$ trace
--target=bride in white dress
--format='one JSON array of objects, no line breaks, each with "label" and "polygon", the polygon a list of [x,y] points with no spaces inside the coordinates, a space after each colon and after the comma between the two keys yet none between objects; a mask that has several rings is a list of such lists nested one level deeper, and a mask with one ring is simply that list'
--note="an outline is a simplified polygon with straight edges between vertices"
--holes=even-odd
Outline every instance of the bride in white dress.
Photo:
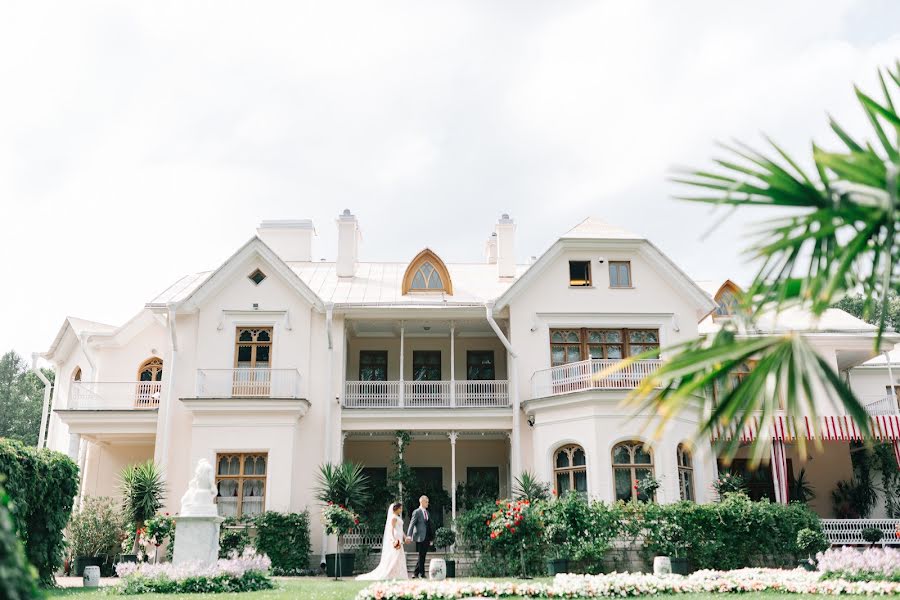
[{"label": "bride in white dress", "polygon": [[388,509],[382,542],[382,551],[379,564],[373,571],[357,576],[356,580],[385,580],[408,579],[405,550],[403,545],[406,539],[403,531],[402,512],[402,503],[394,503]]}]

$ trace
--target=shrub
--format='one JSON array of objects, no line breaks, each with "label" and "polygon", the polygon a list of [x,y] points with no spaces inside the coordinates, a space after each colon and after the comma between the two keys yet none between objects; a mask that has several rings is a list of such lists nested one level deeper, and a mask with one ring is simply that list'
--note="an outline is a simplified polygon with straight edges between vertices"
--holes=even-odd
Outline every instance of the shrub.
[{"label": "shrub", "polygon": [[119,545],[123,528],[123,520],[120,513],[116,509],[112,500],[107,497],[84,497],[82,506],[72,514],[67,529],[70,554],[75,557],[85,556],[92,557],[115,554]]},{"label": "shrub", "polygon": [[492,567],[497,570],[497,575],[531,575],[543,573],[543,562],[544,552],[543,543],[544,512],[542,504],[533,504],[527,500],[498,500],[495,504],[495,510],[485,522],[490,532],[487,548]]},{"label": "shrub", "polygon": [[340,536],[350,532],[360,523],[359,516],[347,507],[329,502],[322,510],[322,521],[328,534]]},{"label": "shrub", "polygon": [[37,587],[37,573],[33,566],[28,563],[23,546],[16,536],[15,530],[10,511],[10,504],[9,497],[1,486],[0,489],[0,589],[6,594],[2,597],[12,600],[32,600],[42,597]]},{"label": "shrub", "polygon": [[873,545],[882,540],[883,536],[883,532],[880,528],[872,527],[867,527],[862,529],[861,533],[861,537],[866,541]]},{"label": "shrub", "polygon": [[257,551],[269,557],[271,561],[272,570],[275,575],[298,575],[308,567],[311,548],[310,539],[310,518],[308,512],[292,513],[283,513],[268,511],[254,517],[253,522],[257,530],[255,545]]},{"label": "shrub", "polygon": [[798,532],[796,544],[799,550],[811,556],[828,549],[830,545],[826,536],[821,530],[815,530],[808,528],[803,528]]},{"label": "shrub", "polygon": [[227,517],[223,523],[220,532],[219,558],[226,558],[230,556],[232,552],[241,553],[246,547],[251,546],[251,542],[248,531],[249,523],[246,519],[235,517]]},{"label": "shrub", "polygon": [[148,563],[120,563],[115,570],[123,583],[119,591],[123,594],[140,594],[149,593],[172,594],[207,593],[236,593],[272,589],[274,584],[268,574],[271,563],[267,557],[250,549],[241,555],[235,555],[228,559],[221,559],[214,565],[204,567],[194,564],[188,564],[176,566],[169,563],[152,564]]},{"label": "shrub", "polygon": [[37,450],[12,440],[0,440],[0,475],[6,475],[6,490],[12,502],[12,515],[18,537],[23,541],[28,561],[38,569],[40,581],[46,584],[53,584],[53,572],[61,567],[65,545],[63,532],[69,519],[73,501],[78,489],[78,466],[64,454],[48,450]]},{"label": "shrub", "polygon": [[746,492],[746,484],[744,479],[740,474],[734,473],[726,472],[713,482],[712,487],[717,494],[720,501],[725,499],[726,494],[742,492]]},{"label": "shrub", "polygon": [[[160,469],[151,459],[145,462],[127,466],[119,473],[119,488],[122,498],[122,508],[125,518],[133,524],[132,530],[143,529],[145,521],[155,516],[162,505],[165,498],[165,483]],[[135,538],[134,552],[136,555],[139,540]]]},{"label": "shrub", "polygon": [[434,544],[436,548],[448,548],[452,546],[456,543],[456,533],[450,527],[439,527],[435,533]]}]

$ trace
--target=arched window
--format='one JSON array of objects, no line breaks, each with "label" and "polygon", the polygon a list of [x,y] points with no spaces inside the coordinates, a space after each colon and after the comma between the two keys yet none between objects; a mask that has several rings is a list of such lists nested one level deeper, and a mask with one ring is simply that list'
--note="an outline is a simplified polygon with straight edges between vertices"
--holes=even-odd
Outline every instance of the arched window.
[{"label": "arched window", "polygon": [[586,461],[586,455],[582,447],[577,445],[568,445],[558,449],[554,456],[554,480],[556,484],[557,493],[561,496],[568,491],[575,491],[587,494]]},{"label": "arched window", "polygon": [[637,441],[628,441],[617,444],[612,451],[612,460],[616,500],[628,501],[633,500],[648,501],[653,499],[637,491],[637,481],[653,477],[653,460],[651,452],[645,448],[643,442]]},{"label": "arched window", "polygon": [[734,315],[738,308],[740,303],[740,296],[742,292],[738,286],[728,279],[720,288],[714,297],[717,307],[714,312],[714,317],[726,317]]},{"label": "arched window", "polygon": [[145,382],[157,382],[162,380],[163,368],[163,362],[161,358],[153,357],[141,364],[141,365],[138,371],[138,381]]},{"label": "arched window", "polygon": [[680,493],[680,498],[683,500],[695,501],[694,483],[693,476],[693,464],[692,453],[690,449],[685,443],[680,443],[677,448],[677,456],[678,474]]},{"label": "arched window", "polygon": [[80,382],[82,379],[82,371],[80,367],[81,366],[76,366],[72,374],[72,381],[76,382]]},{"label": "arched window", "polygon": [[411,292],[441,292],[452,295],[452,282],[445,264],[434,252],[426,248],[419,253],[410,263],[404,275],[402,293],[407,294]]}]

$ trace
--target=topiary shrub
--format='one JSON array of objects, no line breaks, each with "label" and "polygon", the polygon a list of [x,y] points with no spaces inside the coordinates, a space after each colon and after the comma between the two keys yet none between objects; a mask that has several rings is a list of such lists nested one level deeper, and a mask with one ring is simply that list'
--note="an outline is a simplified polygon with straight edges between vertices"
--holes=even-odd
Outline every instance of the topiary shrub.
[{"label": "topiary shrub", "polygon": [[267,511],[252,519],[257,531],[254,542],[258,552],[269,557],[273,574],[281,576],[290,575],[297,575],[307,570],[311,548],[310,539],[310,518],[308,512],[292,513],[281,513],[273,511]]},{"label": "topiary shrub", "polygon": [[882,530],[880,528],[872,527],[867,527],[862,529],[861,533],[861,537],[867,542],[873,545],[881,541],[884,535]]},{"label": "topiary shrub", "polygon": [[16,536],[14,524],[10,512],[10,503],[9,496],[0,485],[0,588],[4,593],[3,598],[10,600],[34,600],[41,597],[37,584],[37,571],[26,559],[24,548]]},{"label": "topiary shrub", "polygon": [[24,544],[27,559],[38,571],[40,581],[45,584],[53,584],[53,572],[62,566],[65,544],[63,532],[69,519],[73,501],[78,489],[78,466],[65,454],[44,449],[40,450],[26,446],[13,440],[0,439],[0,475],[6,477],[6,490],[12,502],[12,515],[18,537]]}]

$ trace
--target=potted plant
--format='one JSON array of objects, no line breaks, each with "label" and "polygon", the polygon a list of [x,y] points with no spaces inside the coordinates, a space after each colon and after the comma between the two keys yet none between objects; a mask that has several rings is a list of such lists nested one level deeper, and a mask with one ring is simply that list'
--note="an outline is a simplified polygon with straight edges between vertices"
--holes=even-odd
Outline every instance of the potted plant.
[{"label": "potted plant", "polygon": [[827,549],[830,545],[825,535],[820,531],[807,528],[803,528],[797,534],[796,544],[799,550],[807,554],[807,558],[799,560],[799,566],[809,571],[816,570],[816,563],[813,557],[814,555]]},{"label": "potted plant", "polygon": [[552,553],[552,557],[547,558],[546,562],[547,570],[550,576],[569,572],[569,559],[567,552],[568,531],[564,524],[556,521],[547,522],[544,532],[545,540]]},{"label": "potted plant", "polygon": [[147,520],[144,524],[143,533],[143,537],[154,549],[154,562],[159,562],[159,549],[166,541],[171,539],[174,535],[175,523],[174,519],[167,514],[159,515]]},{"label": "potted plant", "polygon": [[[152,461],[130,465],[122,470],[119,476],[119,489],[122,499],[122,511],[125,517],[132,525],[131,530],[135,532],[144,528],[144,522],[154,516],[160,508],[165,497],[165,485],[160,468]],[[130,554],[121,556],[122,561],[136,560],[141,536],[135,534]]]},{"label": "potted plant", "polygon": [[873,527],[864,527],[861,532],[861,537],[873,547],[877,543],[883,539],[884,535],[883,531],[879,528]]},{"label": "potted plant", "polygon": [[668,521],[664,521],[654,525],[652,530],[648,534],[648,543],[657,556],[669,557],[673,574],[686,575],[690,574],[690,567],[688,559],[683,553],[690,547],[684,528],[676,523]]},{"label": "potted plant", "polygon": [[82,577],[85,566],[95,566],[102,567],[118,545],[122,528],[122,518],[111,499],[104,497],[85,497],[82,506],[71,515],[68,527],[68,539],[70,552],[74,559],[73,571],[75,576]]},{"label": "potted plant", "polygon": [[355,557],[353,553],[341,553],[341,537],[359,525],[360,519],[354,507],[364,507],[370,495],[368,477],[364,474],[362,465],[348,462],[340,464],[327,463],[320,466],[317,478],[316,498],[324,504],[322,518],[326,533],[337,536],[337,552],[333,554],[326,554],[326,574],[337,579],[342,575],[350,575],[353,571]]},{"label": "potted plant", "polygon": [[[456,533],[451,527],[442,526],[435,531],[434,546],[438,549],[450,549],[456,544]],[[455,560],[451,551],[445,560],[446,564],[446,577],[455,577]]]},{"label": "potted plant", "polygon": [[655,501],[657,491],[661,486],[660,480],[649,475],[640,479],[635,479],[634,484],[634,488],[638,501],[651,502]]}]

